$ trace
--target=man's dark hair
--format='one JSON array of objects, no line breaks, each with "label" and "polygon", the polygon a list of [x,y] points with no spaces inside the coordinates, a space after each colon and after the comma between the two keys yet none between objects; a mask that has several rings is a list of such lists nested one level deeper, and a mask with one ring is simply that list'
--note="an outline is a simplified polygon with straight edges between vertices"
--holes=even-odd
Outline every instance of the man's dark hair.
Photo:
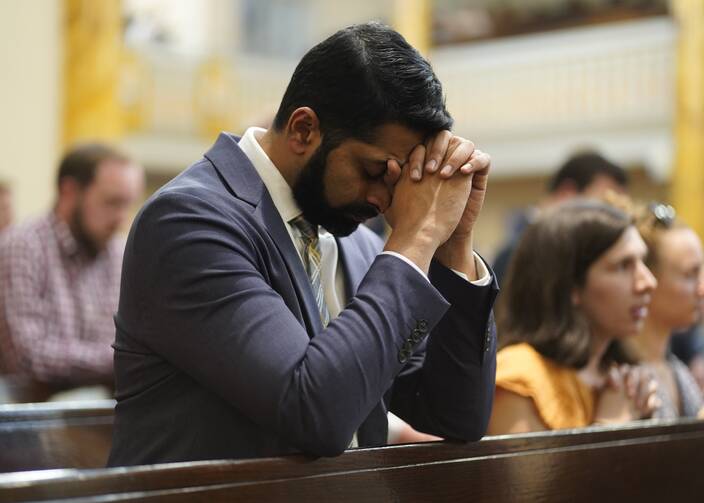
[{"label": "man's dark hair", "polygon": [[498,323],[502,346],[525,342],[531,345],[538,352],[562,365],[579,369],[586,365],[591,354],[592,336],[588,320],[572,303],[572,291],[585,286],[588,271],[592,264],[617,242],[632,222],[630,217],[618,209],[599,201],[576,199],[558,206],[544,214],[525,231],[509,265],[501,299]]},{"label": "man's dark hair", "polygon": [[322,133],[339,141],[350,137],[370,142],[377,127],[389,123],[397,123],[415,131],[428,135],[451,127],[452,119],[446,109],[441,85],[428,62],[396,31],[379,23],[367,23],[349,27],[339,31],[310,50],[302,59],[296,68],[286,90],[273,124],[276,130],[281,131],[296,108],[307,106],[314,110],[319,119]]},{"label": "man's dark hair", "polygon": [[130,161],[129,157],[114,148],[101,143],[90,143],[77,146],[66,153],[59,166],[57,177],[57,185],[59,187],[64,179],[69,178],[76,180],[80,187],[84,188],[91,184],[94,178],[98,166],[105,161],[110,160],[127,163]]},{"label": "man's dark hair", "polygon": [[569,158],[549,181],[548,186],[549,192],[554,192],[558,187],[566,181],[571,181],[576,187],[577,192],[581,193],[593,182],[596,177],[600,175],[609,177],[622,187],[627,187],[628,183],[628,176],[624,169],[618,166],[595,152],[584,152],[575,155]]}]

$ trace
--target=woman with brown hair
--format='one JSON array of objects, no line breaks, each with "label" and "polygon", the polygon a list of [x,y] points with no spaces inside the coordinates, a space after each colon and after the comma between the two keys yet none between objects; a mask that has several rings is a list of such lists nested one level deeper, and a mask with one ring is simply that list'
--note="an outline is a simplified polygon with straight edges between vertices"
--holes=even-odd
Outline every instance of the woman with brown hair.
[{"label": "woman with brown hair", "polygon": [[656,405],[652,383],[638,373],[604,369],[600,362],[612,339],[636,335],[642,328],[656,281],[644,263],[646,246],[627,215],[614,207],[596,201],[578,200],[561,206],[545,214],[525,232],[509,267],[499,313],[499,335],[502,348],[497,357],[496,395],[488,434],[498,434],[540,430],[581,427],[596,423],[624,422],[648,415]]},{"label": "woman with brown hair", "polygon": [[694,231],[676,218],[674,209],[668,205],[654,203],[648,206],[633,210],[637,227],[649,250],[646,262],[658,281],[658,285],[653,292],[650,308],[642,331],[634,337],[618,342],[623,351],[622,360],[637,363],[652,372],[658,384],[657,393],[662,405],[654,416],[664,418],[704,415],[702,393],[686,365],[668,350],[670,338],[673,331],[690,327],[701,321],[704,304],[704,283],[703,270],[704,254],[700,239]]}]

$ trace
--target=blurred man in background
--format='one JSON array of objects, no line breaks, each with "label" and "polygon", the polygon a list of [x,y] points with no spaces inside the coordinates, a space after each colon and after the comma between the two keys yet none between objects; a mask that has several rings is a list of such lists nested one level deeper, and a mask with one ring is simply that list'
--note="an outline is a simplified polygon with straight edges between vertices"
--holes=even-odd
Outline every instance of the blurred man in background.
[{"label": "blurred man in background", "polygon": [[129,210],[143,192],[144,177],[142,168],[118,151],[101,144],[88,144],[71,150],[60,163],[57,180],[58,195],[54,208],[43,217],[7,231],[0,243],[0,358],[3,373],[10,375],[9,381],[23,384],[17,388],[29,391],[24,399],[43,400],[58,391],[81,386],[102,384],[112,386],[112,344],[114,334],[113,314],[117,307],[121,264],[124,242],[115,235],[129,217]]},{"label": "blurred man in background", "polygon": [[[628,177],[625,170],[595,152],[583,152],[570,157],[550,179],[548,183],[548,193],[539,205],[542,209],[554,206],[575,197],[598,198],[610,190],[619,193],[626,191],[628,184]],[[497,279],[500,283],[506,272],[511,257],[523,230],[534,218],[535,210],[530,210],[521,214],[511,228],[509,238],[497,254],[493,266]]]}]

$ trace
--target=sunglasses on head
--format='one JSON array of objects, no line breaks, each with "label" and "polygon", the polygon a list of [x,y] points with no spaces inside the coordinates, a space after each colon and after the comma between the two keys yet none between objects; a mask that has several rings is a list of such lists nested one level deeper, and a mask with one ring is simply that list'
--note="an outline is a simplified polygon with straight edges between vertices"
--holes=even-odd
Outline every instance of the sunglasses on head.
[{"label": "sunglasses on head", "polygon": [[653,202],[648,205],[648,209],[655,219],[655,224],[665,228],[669,228],[673,225],[676,215],[675,209],[671,206],[663,203]]}]

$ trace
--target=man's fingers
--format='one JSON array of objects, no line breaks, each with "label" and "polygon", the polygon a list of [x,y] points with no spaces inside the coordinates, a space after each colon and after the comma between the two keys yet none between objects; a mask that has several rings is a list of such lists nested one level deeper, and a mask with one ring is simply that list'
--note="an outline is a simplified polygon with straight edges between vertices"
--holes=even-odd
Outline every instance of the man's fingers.
[{"label": "man's fingers", "polygon": [[442,178],[450,178],[458,171],[466,176],[475,173],[486,173],[490,167],[491,159],[489,155],[475,148],[474,143],[469,140],[456,136],[448,131],[442,131],[426,141],[425,145],[419,145],[412,151],[408,161],[410,168],[411,178],[415,181],[422,180],[423,172],[432,173],[438,172]]},{"label": "man's fingers", "polygon": [[444,178],[449,178],[469,161],[474,150],[474,145],[471,141],[462,139],[457,146],[453,149],[451,153],[442,163],[443,165],[440,171],[440,176]]},{"label": "man's fingers", "polygon": [[387,168],[386,172],[384,176],[384,182],[389,188],[393,188],[396,184],[400,178],[401,174],[401,168],[398,162],[394,159],[387,160]]},{"label": "man's fingers", "polygon": [[423,160],[425,159],[426,149],[425,145],[419,143],[412,151],[409,157],[408,164],[410,167],[411,179],[415,181],[420,181],[422,178]]},{"label": "man's fingers", "polygon": [[427,151],[427,155],[425,161],[425,171],[429,173],[434,173],[439,169],[440,165],[447,152],[450,141],[453,136],[451,132],[447,130],[444,130],[434,136],[426,143]]},{"label": "man's fingers", "polygon": [[475,149],[472,155],[467,163],[460,167],[460,173],[467,175],[473,172],[477,172],[488,171],[491,164],[491,160],[490,155],[478,149]]}]

